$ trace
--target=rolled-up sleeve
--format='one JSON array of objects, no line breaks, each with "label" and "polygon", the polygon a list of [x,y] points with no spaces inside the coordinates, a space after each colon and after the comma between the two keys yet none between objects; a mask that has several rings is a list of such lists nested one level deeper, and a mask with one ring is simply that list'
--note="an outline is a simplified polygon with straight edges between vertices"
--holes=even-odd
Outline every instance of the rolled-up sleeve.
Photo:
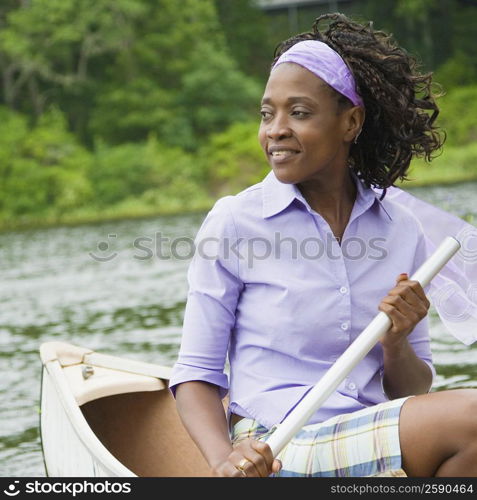
[{"label": "rolled-up sleeve", "polygon": [[195,252],[187,273],[189,289],[184,315],[181,343],[177,360],[173,367],[169,387],[174,397],[177,385],[189,381],[204,381],[218,386],[222,398],[228,391],[228,378],[224,371],[230,335],[235,323],[235,311],[243,284],[239,276],[239,267],[237,247],[239,242],[236,229],[230,208],[231,195],[218,200],[203,222],[195,239]]}]

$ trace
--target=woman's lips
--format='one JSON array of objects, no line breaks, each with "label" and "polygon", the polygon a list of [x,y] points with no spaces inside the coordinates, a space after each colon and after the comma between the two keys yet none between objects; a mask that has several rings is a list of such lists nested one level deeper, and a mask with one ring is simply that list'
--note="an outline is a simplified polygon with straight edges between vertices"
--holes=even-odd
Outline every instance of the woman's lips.
[{"label": "woman's lips", "polygon": [[279,149],[281,150],[276,149],[276,150],[271,151],[270,150],[269,155],[274,163],[283,163],[295,158],[299,152],[295,150],[285,149]]}]

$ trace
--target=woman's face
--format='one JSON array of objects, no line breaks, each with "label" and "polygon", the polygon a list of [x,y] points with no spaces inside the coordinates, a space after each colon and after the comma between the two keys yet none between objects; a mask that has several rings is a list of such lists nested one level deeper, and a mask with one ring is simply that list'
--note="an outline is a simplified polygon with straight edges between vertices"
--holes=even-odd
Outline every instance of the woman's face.
[{"label": "woman's face", "polygon": [[262,119],[259,131],[259,141],[276,176],[282,182],[295,184],[315,179],[323,179],[328,176],[336,174],[338,170],[346,168],[350,144],[356,134],[350,116],[350,109],[339,108],[338,100],[332,89],[319,78],[301,66],[291,63],[283,63],[273,70],[266,85],[261,106]]}]

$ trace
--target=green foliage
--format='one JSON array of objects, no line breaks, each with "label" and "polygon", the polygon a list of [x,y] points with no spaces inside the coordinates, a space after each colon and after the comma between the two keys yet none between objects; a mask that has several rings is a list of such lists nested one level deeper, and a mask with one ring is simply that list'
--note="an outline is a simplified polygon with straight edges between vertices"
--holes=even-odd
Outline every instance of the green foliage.
[{"label": "green foliage", "polygon": [[272,36],[273,28],[265,12],[257,8],[256,3],[250,0],[215,0],[216,8],[229,50],[239,67],[245,74],[254,76],[263,82],[267,78],[276,42]]},{"label": "green foliage", "polygon": [[477,85],[451,89],[452,90],[438,100],[441,111],[438,120],[440,125],[447,135],[447,145],[451,146],[464,146],[477,143]]},{"label": "green foliage", "polygon": [[245,76],[238,70],[234,61],[225,52],[218,52],[205,41],[197,45],[191,68],[184,76],[180,102],[181,106],[188,114],[191,126],[201,138],[223,129],[232,123],[249,119],[251,115],[255,113],[261,96],[262,88],[253,80]]},{"label": "green foliage", "polygon": [[94,196],[95,204],[99,207],[108,207],[116,204],[120,207],[123,202],[130,203],[135,200],[144,205],[158,210],[163,209],[173,202],[187,210],[205,201],[206,197],[198,181],[193,157],[178,148],[168,148],[151,136],[146,143],[129,143],[112,147],[100,144],[96,149],[94,168],[91,172],[91,182],[94,187]]},{"label": "green foliage", "polygon": [[18,113],[9,110],[0,106],[0,173],[2,183],[2,187],[11,169],[11,163],[14,158],[19,155],[23,142],[28,134],[28,128],[27,117]]},{"label": "green foliage", "polygon": [[[120,51],[108,66],[108,77],[103,83],[100,79],[95,98],[97,104],[92,111],[90,130],[93,136],[114,143],[146,140],[149,134],[153,133],[166,145],[183,147],[188,150],[195,149],[203,135],[231,122],[242,109],[249,106],[250,96],[248,78],[241,73],[221,82],[221,77],[229,71],[231,64],[213,4],[210,0],[198,2],[190,0],[181,3],[180,9],[174,0],[149,1],[140,0],[148,8],[141,21],[133,26],[134,36],[126,50]],[[235,94],[236,98],[227,109],[221,110],[219,105],[215,107],[215,113],[220,115],[219,119],[199,120],[194,117],[203,114],[198,108],[214,103],[210,98],[211,84],[220,93]],[[218,76],[219,82],[212,81],[210,75]],[[204,79],[203,74],[208,77],[205,86],[201,84]]]},{"label": "green foliage", "polygon": [[222,129],[234,122],[248,119],[256,107],[260,97],[261,88],[255,81],[242,74],[237,68],[235,63],[225,51],[218,51],[209,43],[205,41],[195,45],[188,71],[177,80],[175,89],[160,88],[153,80],[146,78],[137,78],[120,87],[112,86],[97,97],[97,106],[91,119],[91,129],[95,137],[99,137],[111,143],[143,140],[151,133],[159,137],[164,144],[171,146],[178,146],[188,150],[196,149],[201,140],[210,134]]},{"label": "green foliage", "polygon": [[111,144],[146,140],[150,133],[157,135],[165,144],[195,149],[204,136],[231,124],[234,120],[247,118],[247,112],[257,95],[257,85],[239,70],[229,51],[218,19],[213,0],[184,0],[178,5],[176,0],[31,0],[23,6],[18,6],[5,15],[6,26],[0,33],[0,69],[3,75],[5,105],[38,117],[48,109],[47,102],[52,98],[63,110],[74,133],[89,147],[99,138]]},{"label": "green foliage", "polygon": [[193,148],[196,141],[190,120],[180,107],[178,101],[178,92],[161,88],[154,84],[152,80],[139,78],[126,83],[121,87],[112,86],[97,97],[97,105],[93,113],[90,125],[91,134],[110,144],[120,144],[125,142],[142,141],[151,133],[157,135],[166,144],[174,146],[181,146],[187,149]]},{"label": "green foliage", "polygon": [[57,222],[74,219],[84,214],[93,219],[103,214],[109,216],[116,213],[126,215],[203,209],[213,202],[206,193],[202,182],[204,173],[195,157],[179,148],[167,147],[152,136],[144,143],[126,143],[114,146],[99,142],[92,153],[81,146],[67,129],[64,116],[57,110],[44,114],[35,126],[30,127],[22,115],[0,107],[0,226],[44,221]]},{"label": "green foliage", "polygon": [[201,161],[206,174],[207,184],[210,194],[214,197],[235,193],[263,179],[270,169],[258,141],[257,135],[258,131],[258,118],[256,121],[234,124],[223,132],[212,136],[209,142],[200,152]]},{"label": "green foliage", "polygon": [[[6,15],[6,25],[0,33],[0,67],[4,76],[4,103],[10,107],[23,110],[34,116],[42,115],[46,108],[45,93],[64,109],[75,130],[79,130],[87,104],[91,103],[95,88],[92,79],[100,77],[104,67],[104,62],[122,50],[131,38],[131,23],[140,17],[145,9],[135,0],[32,0],[28,2],[18,2],[16,7]],[[76,103],[77,99],[83,100],[82,112],[78,114]]]},{"label": "green foliage", "polygon": [[64,118],[60,112],[54,110],[42,116],[36,127],[29,128],[26,119],[20,115],[2,108],[0,112],[0,157],[2,161],[0,192],[1,206],[1,214],[5,218],[45,215],[55,216],[80,206],[90,200],[91,188],[86,173],[90,166],[90,154],[79,144],[71,133],[67,131]]},{"label": "green foliage", "polygon": [[477,85],[477,66],[476,62],[463,52],[458,52],[456,55],[447,60],[443,65],[441,65],[435,73],[433,79],[438,83],[446,90],[451,90],[462,86]]},{"label": "green foliage", "polygon": [[147,162],[144,145],[137,143],[126,143],[121,145],[110,147],[106,145],[98,145],[94,155],[94,167],[91,172],[91,181],[94,188],[94,198],[96,206],[103,207],[114,204],[130,196],[142,194],[150,185],[151,167]]},{"label": "green foliage", "polygon": [[435,0],[398,0],[396,3],[395,10],[396,14],[401,17],[406,17],[411,16],[416,18],[420,20],[426,20],[428,15],[429,11],[436,7],[437,1]]}]

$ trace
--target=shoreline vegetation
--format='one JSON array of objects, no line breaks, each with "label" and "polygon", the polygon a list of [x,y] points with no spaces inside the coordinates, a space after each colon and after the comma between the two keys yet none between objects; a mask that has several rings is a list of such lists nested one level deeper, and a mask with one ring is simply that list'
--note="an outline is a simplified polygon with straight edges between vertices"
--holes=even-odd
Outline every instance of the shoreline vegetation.
[{"label": "shoreline vegetation", "polygon": [[[103,223],[110,221],[207,212],[219,197],[237,193],[264,178],[269,169],[257,139],[258,120],[236,122],[221,132],[212,135],[194,152],[164,145],[152,135],[143,143],[125,143],[112,146],[99,143],[92,151],[79,144],[71,133],[67,131],[63,115],[58,110],[45,114],[35,127],[29,128],[20,115],[0,109],[0,129],[9,130],[3,137],[9,140],[10,151],[1,148],[2,138],[0,133],[0,151],[14,159],[4,163],[4,175],[7,179],[0,201],[0,233],[33,229]],[[443,119],[447,138],[441,152],[428,162],[420,158],[413,159],[408,172],[408,181],[395,183],[403,189],[436,185],[446,185],[477,181],[477,142],[472,140],[477,134],[477,125],[462,128],[462,134],[445,112]],[[469,89],[459,89],[458,96],[473,97],[477,116],[477,87]],[[455,97],[451,95],[449,99],[454,111],[458,108]]]},{"label": "shoreline vegetation", "polygon": [[[0,221],[0,234],[27,230],[106,223],[123,220],[145,219],[164,216],[177,216],[191,214],[203,214],[210,210],[217,199],[210,197],[191,203],[186,202],[182,205],[179,201],[175,204],[167,207],[156,207],[132,200],[125,204],[121,204],[100,210],[85,207],[80,210],[62,216],[38,217],[29,217],[22,220]],[[464,149],[436,159],[430,164],[426,164],[422,161],[416,160],[412,163],[408,174],[409,180],[395,184],[402,189],[440,185],[442,186],[473,182],[477,183],[477,148],[470,148],[476,150],[473,156],[472,168],[464,161],[458,160],[466,157],[465,147]],[[447,156],[457,161],[452,168],[448,167],[450,161],[446,160]],[[240,189],[229,193],[223,192],[219,195],[236,194]]]},{"label": "shoreline vegetation", "polygon": [[[110,145],[99,141],[91,148],[84,147],[68,129],[64,114],[55,108],[42,116],[35,125],[30,126],[23,115],[0,107],[0,175],[4,181],[0,186],[0,233],[32,229],[90,224],[119,220],[207,212],[219,197],[236,193],[262,180],[270,170],[257,139],[258,119],[236,121],[221,131],[204,138],[202,145],[194,150],[164,144],[151,133],[145,141]],[[408,173],[408,181],[395,184],[403,189],[435,185],[445,185],[477,181],[477,102],[477,86],[457,88],[448,93],[441,103],[440,126],[447,136],[443,149],[429,163],[418,157],[412,160]]]}]

